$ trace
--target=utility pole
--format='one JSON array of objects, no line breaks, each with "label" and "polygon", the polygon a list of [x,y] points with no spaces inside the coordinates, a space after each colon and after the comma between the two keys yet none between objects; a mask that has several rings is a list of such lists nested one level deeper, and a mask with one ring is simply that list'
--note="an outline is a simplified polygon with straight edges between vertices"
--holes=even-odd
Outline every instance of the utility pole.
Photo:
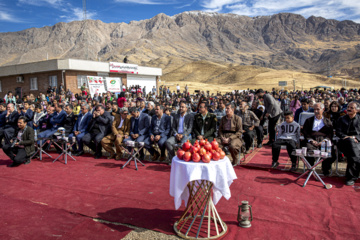
[{"label": "utility pole", "polygon": [[86,60],[88,60],[89,51],[88,42],[88,34],[85,35],[86,24],[87,16],[86,4],[86,0],[83,0],[83,12],[84,28],[84,35],[86,38]]},{"label": "utility pole", "polygon": [[296,89],[296,83],[294,78],[293,80],[293,89],[294,87],[293,91],[297,90]]}]

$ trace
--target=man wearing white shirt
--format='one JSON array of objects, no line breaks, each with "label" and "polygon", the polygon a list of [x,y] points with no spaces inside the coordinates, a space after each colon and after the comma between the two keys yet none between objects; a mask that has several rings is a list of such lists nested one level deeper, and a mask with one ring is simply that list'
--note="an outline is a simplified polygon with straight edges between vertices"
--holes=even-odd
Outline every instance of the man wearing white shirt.
[{"label": "man wearing white shirt", "polygon": [[[332,142],[333,134],[333,128],[331,120],[327,118],[324,118],[323,114],[324,110],[324,104],[320,103],[316,103],[314,106],[314,112],[315,116],[308,118],[305,122],[302,130],[304,137],[307,149],[312,150],[320,149],[322,141],[327,140]],[[330,172],[331,166],[335,158],[333,157],[325,160],[322,164],[322,169],[325,176],[328,176]],[[315,159],[308,157],[307,160],[313,166]]]},{"label": "man wearing white shirt", "polygon": [[[130,117],[131,117],[128,113],[128,108],[124,107],[120,109],[120,115],[116,115],[114,120],[112,124],[112,132],[101,140],[102,147],[103,147],[105,151],[110,153],[109,159],[115,158],[117,160],[121,160],[122,150],[121,146],[124,139],[128,137],[130,132]],[[115,144],[116,151],[116,155],[115,153],[113,149],[113,148],[114,143]]]}]

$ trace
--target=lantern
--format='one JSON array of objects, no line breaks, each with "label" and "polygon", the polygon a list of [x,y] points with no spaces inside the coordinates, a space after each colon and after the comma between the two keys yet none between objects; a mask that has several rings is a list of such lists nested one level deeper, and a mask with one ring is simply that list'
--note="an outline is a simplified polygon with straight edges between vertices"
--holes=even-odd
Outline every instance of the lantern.
[{"label": "lantern", "polygon": [[250,206],[248,201],[243,201],[242,200],[241,205],[238,206],[238,215],[237,219],[238,223],[239,226],[245,228],[250,228],[251,226],[251,221],[253,220],[251,204]]}]

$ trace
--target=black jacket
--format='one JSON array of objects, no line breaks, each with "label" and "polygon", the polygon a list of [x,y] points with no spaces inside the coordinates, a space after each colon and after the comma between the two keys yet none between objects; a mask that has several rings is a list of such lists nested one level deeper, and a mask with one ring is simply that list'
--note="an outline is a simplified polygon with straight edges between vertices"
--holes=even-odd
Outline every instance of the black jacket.
[{"label": "black jacket", "polygon": [[208,112],[206,118],[205,116],[205,121],[204,121],[202,116],[201,113],[197,113],[194,118],[193,123],[193,138],[197,138],[197,136],[202,135],[201,132],[203,125],[204,127],[204,133],[203,137],[206,138],[213,137],[214,139],[215,135],[217,122],[217,117],[213,114]]},{"label": "black jacket", "polygon": [[[29,156],[33,153],[35,152],[34,139],[34,131],[32,127],[27,126],[24,132],[21,137],[21,142],[20,140],[19,145],[23,145],[25,148],[25,149],[27,156]],[[17,136],[19,129],[16,133],[14,138],[12,139],[15,140]]]},{"label": "black jacket", "polygon": [[[336,135],[341,139],[349,135],[347,135],[351,120],[349,116],[347,115],[340,117],[337,122],[336,131]],[[360,117],[357,113],[356,115],[352,121],[356,132],[356,134],[355,136],[358,141],[360,141]]]},{"label": "black jacket", "polygon": [[108,135],[111,131],[112,121],[112,117],[110,113],[105,111],[103,115],[91,119],[88,127],[87,132],[91,133],[94,126],[96,122],[98,123],[100,131],[104,136]]},{"label": "black jacket", "polygon": [[20,116],[18,112],[17,111],[13,111],[8,117],[5,117],[5,123],[4,128],[11,128],[9,127],[16,129],[17,129],[17,124],[19,116]]},{"label": "black jacket", "polygon": [[70,134],[73,130],[74,126],[76,122],[74,113],[73,113],[69,114],[69,115],[65,117],[63,124],[64,124],[63,126],[65,129],[65,133],[66,135]]}]

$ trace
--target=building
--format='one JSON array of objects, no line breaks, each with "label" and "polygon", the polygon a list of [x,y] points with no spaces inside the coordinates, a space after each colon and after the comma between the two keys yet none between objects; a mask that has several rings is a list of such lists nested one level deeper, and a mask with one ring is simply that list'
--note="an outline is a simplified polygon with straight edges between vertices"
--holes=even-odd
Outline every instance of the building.
[{"label": "building", "polygon": [[31,93],[36,96],[40,93],[45,93],[49,87],[59,86],[63,84],[66,90],[69,89],[74,93],[79,93],[82,85],[87,82],[87,76],[117,77],[121,78],[121,82],[128,87],[134,85],[146,86],[146,91],[149,92],[154,86],[158,87],[157,84],[162,74],[162,68],[143,67],[132,64],[109,62],[103,62],[83,60],[73,59],[55,59],[44,61],[0,67],[0,96],[3,97],[9,90],[16,94],[27,95]]}]

